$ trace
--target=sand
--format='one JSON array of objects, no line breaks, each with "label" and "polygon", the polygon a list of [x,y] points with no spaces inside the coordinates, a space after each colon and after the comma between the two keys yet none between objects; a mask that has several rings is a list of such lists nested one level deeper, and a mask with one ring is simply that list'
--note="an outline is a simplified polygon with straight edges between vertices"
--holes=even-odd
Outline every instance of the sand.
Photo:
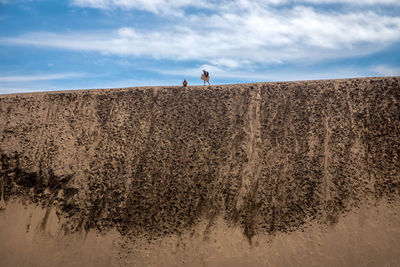
[{"label": "sand", "polygon": [[397,254],[399,243],[400,149],[400,78],[396,77],[355,79],[180,87],[150,87],[0,95],[0,186],[1,250],[0,265],[55,265],[62,266],[81,265],[174,266],[178,265],[211,266],[235,265],[260,266],[338,266],[395,266],[400,264]]}]

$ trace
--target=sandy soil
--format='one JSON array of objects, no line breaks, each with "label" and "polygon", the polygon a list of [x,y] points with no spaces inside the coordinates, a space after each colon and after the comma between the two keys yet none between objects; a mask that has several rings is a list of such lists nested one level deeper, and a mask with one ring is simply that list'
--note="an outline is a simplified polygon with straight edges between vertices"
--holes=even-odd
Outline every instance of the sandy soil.
[{"label": "sandy soil", "polygon": [[374,78],[230,85],[201,87],[151,87],[40,93],[34,94],[0,95],[0,203],[2,258],[5,264],[43,265],[49,256],[48,265],[100,264],[183,265],[191,261],[198,265],[248,264],[253,265],[347,265],[394,266],[400,264],[394,249],[398,251],[398,212],[400,192],[400,77]]},{"label": "sandy soil", "polygon": [[398,266],[400,259],[400,210],[399,205],[394,209],[381,204],[368,209],[364,207],[356,213],[351,213],[334,225],[330,226],[314,224],[307,225],[303,230],[288,234],[260,235],[255,238],[251,246],[239,228],[228,227],[220,218],[206,237],[203,233],[208,221],[200,222],[189,235],[170,235],[149,243],[148,240],[137,240],[133,243],[120,235],[115,229],[103,234],[93,231],[65,235],[54,211],[45,219],[46,210],[34,205],[26,205],[16,202],[9,202],[6,210],[0,213],[0,266],[7,266],[203,266]]}]

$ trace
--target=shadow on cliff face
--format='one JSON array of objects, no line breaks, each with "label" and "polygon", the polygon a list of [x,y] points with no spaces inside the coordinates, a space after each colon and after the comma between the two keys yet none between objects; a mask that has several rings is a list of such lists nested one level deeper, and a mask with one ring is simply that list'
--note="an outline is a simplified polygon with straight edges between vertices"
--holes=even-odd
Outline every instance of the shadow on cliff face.
[{"label": "shadow on cliff face", "polygon": [[[45,173],[43,168],[39,169],[39,172],[28,172],[21,167],[20,162],[21,155],[15,152],[9,156],[3,153],[0,154],[0,160],[2,171],[0,177],[1,179],[2,197],[6,201],[16,197],[46,206],[52,206],[56,204],[65,217],[71,216],[71,213],[75,214],[79,209],[79,205],[68,203],[72,196],[77,193],[77,189],[66,186],[72,177],[73,176],[55,176],[51,169]],[[61,196],[60,192],[64,193]]]},{"label": "shadow on cliff face", "polygon": [[55,206],[60,216],[68,219],[63,226],[67,233],[93,229],[104,232],[115,227],[121,233],[134,239],[144,236],[151,240],[171,234],[183,235],[202,221],[206,221],[205,240],[215,225],[217,218],[222,217],[230,227],[239,227],[250,242],[258,234],[266,233],[271,235],[296,231],[309,222],[336,224],[344,214],[359,207],[362,201],[374,202],[382,199],[395,204],[399,197],[400,106],[399,78],[375,78],[369,79],[275,83],[244,85],[213,86],[206,89],[197,87],[179,88],[138,88],[134,89],[68,92],[0,98],[1,122],[4,128],[0,137],[2,195],[6,201],[16,197],[30,200],[48,207]]},{"label": "shadow on cliff face", "polygon": [[35,193],[41,193],[45,190],[45,185],[42,180],[39,174],[34,172],[26,172],[19,168],[19,158],[20,156],[17,152],[12,155],[7,155],[2,153],[0,156],[2,171],[2,186],[4,189],[3,193],[3,197],[7,200],[11,196],[15,194],[29,194],[29,191],[33,191]]}]

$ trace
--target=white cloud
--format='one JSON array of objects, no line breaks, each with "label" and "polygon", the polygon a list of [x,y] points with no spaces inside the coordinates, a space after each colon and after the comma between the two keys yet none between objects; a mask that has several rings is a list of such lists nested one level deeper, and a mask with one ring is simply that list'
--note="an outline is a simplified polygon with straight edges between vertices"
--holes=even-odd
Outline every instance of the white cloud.
[{"label": "white cloud", "polygon": [[113,9],[117,8],[126,9],[131,9],[142,10],[152,12],[157,14],[164,13],[172,14],[175,13],[180,14],[180,9],[188,7],[205,8],[210,8],[213,6],[215,1],[203,0],[142,0],[73,0],[71,4],[81,7],[95,8],[102,9]]},{"label": "white cloud", "polygon": [[[190,15],[183,18],[175,19],[163,27],[153,30],[144,31],[128,27],[123,27],[113,31],[97,32],[81,32],[59,33],[35,32],[11,38],[1,38],[0,43],[16,45],[30,45],[80,51],[88,51],[106,54],[138,56],[149,57],[159,59],[182,60],[197,60],[221,67],[233,69],[243,66],[249,66],[278,63],[291,63],[301,61],[311,62],[332,58],[344,58],[369,54],[383,49],[387,46],[400,41],[400,17],[379,14],[371,10],[329,13],[317,10],[310,7],[298,6],[283,9],[274,9],[257,6],[263,1],[250,1],[242,0],[233,2],[241,6],[228,8],[228,2],[219,12],[208,15],[201,13]],[[122,4],[131,1],[102,1],[106,3],[112,2]],[[177,1],[177,5],[192,2],[188,1]],[[93,4],[102,2],[92,0]],[[154,4],[158,1],[148,1]],[[167,0],[158,0],[163,3]]]},{"label": "white cloud", "polygon": [[62,73],[60,74],[37,75],[33,75],[15,76],[0,76],[0,82],[8,82],[6,83],[13,82],[25,82],[36,81],[57,80],[61,80],[74,78],[81,77],[85,77],[85,75],[84,74],[76,73]]},{"label": "white cloud", "polygon": [[399,1],[395,0],[356,0],[358,1],[350,0],[297,0],[293,1],[287,0],[288,1],[283,0],[280,2],[294,2],[320,4],[334,4],[339,3],[353,5],[370,5],[395,4],[400,5]]},{"label": "white cloud", "polygon": [[378,65],[371,68],[371,69],[376,75],[383,76],[400,76],[400,68],[386,65]]},{"label": "white cloud", "polygon": [[[146,78],[144,79],[119,79],[112,80],[92,79],[89,81],[82,79],[75,80],[72,84],[67,84],[61,85],[60,83],[50,80],[45,80],[35,79],[37,80],[28,79],[24,82],[19,81],[15,80],[8,82],[4,82],[0,81],[0,94],[26,93],[33,92],[58,91],[72,90],[91,89],[107,89],[120,88],[144,86],[148,87],[149,85],[156,86],[175,85],[180,84],[180,81],[171,81],[171,79],[163,80],[155,80]],[[32,76],[24,76],[27,77],[34,77]]]},{"label": "white cloud", "polygon": [[33,0],[0,0],[0,4],[15,4],[25,2],[30,2]]},{"label": "white cloud", "polygon": [[190,7],[212,9],[223,9],[230,8],[234,6],[244,8],[257,6],[259,7],[271,5],[273,6],[285,4],[311,4],[315,5],[336,4],[343,4],[359,6],[366,5],[400,5],[400,1],[396,0],[315,0],[219,0],[221,1],[213,0],[72,0],[72,4],[78,6],[83,7],[105,9],[116,9],[114,8],[144,10],[156,13],[170,13],[173,11],[177,12],[181,9]]}]

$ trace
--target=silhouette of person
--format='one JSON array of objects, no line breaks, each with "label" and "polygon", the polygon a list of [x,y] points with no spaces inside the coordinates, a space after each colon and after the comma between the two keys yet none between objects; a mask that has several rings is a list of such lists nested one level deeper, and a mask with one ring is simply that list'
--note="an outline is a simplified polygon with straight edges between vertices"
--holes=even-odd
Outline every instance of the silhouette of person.
[{"label": "silhouette of person", "polygon": [[206,80],[207,82],[210,86],[209,78],[210,78],[209,74],[210,73],[205,70],[203,70],[203,74],[202,74],[201,78],[204,82],[204,85],[206,85]]}]

